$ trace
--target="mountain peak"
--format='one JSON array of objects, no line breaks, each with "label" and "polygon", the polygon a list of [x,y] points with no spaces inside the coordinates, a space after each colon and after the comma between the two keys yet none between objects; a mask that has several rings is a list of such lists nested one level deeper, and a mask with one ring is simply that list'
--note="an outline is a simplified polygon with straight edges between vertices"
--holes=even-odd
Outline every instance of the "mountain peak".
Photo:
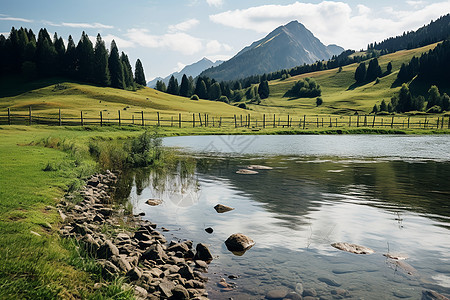
[{"label": "mountain peak", "polygon": [[206,70],[201,75],[208,76],[217,80],[231,80],[248,76],[272,72],[277,70],[286,69],[305,64],[310,64],[322,60],[328,60],[334,55],[340,54],[344,49],[334,45],[326,46],[317,38],[302,24],[296,20],[294,20],[285,25],[280,26],[271,32],[264,38],[254,42],[237,53],[233,58],[217,67]]}]

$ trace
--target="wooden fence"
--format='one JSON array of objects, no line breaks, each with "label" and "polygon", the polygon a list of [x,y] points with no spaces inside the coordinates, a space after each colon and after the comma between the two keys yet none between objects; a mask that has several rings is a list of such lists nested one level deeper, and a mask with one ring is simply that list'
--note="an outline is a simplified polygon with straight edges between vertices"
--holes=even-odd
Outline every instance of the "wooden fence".
[{"label": "wooden fence", "polygon": [[198,113],[180,113],[176,115],[170,115],[157,113],[146,113],[142,111],[132,113],[128,112],[126,117],[123,112],[119,111],[113,116],[108,112],[101,111],[94,117],[92,112],[86,113],[80,112],[78,117],[64,115],[62,110],[58,110],[57,114],[42,116],[33,113],[31,108],[26,112],[13,112],[9,107],[6,111],[0,112],[0,125],[32,125],[37,124],[63,126],[123,126],[127,125],[144,126],[176,127],[180,128],[189,127],[208,127],[249,128],[256,130],[267,128],[297,128],[301,129],[351,127],[380,128],[441,129],[450,129],[450,116],[435,117],[425,116],[393,116],[387,115],[383,116],[371,115],[336,116],[317,116],[309,115],[297,116],[272,114],[220,116],[214,116]]}]

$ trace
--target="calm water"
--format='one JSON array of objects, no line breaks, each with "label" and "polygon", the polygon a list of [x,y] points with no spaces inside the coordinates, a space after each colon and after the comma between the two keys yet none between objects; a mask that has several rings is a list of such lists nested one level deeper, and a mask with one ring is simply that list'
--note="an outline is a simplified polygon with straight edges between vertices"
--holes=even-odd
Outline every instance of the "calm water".
[{"label": "calm water", "polygon": [[[189,171],[182,167],[166,174],[139,172],[124,180],[125,191],[136,213],[144,211],[146,218],[170,230],[166,235],[169,240],[188,239],[209,244],[211,252],[217,258],[210,264],[208,290],[211,299],[263,299],[268,291],[278,289],[293,291],[299,282],[306,289],[314,289],[321,299],[334,299],[338,288],[345,290],[350,299],[421,299],[422,289],[431,289],[444,294],[450,294],[450,156],[450,136],[375,136],[359,135],[355,136],[254,136],[223,137],[215,136],[166,138],[164,145],[182,148],[198,159],[195,170]],[[238,232],[246,234],[257,244],[242,256],[236,256],[227,250],[223,242],[232,234]],[[334,242],[348,242],[367,246],[377,251],[371,255],[358,255],[339,251],[329,245]],[[386,260],[382,253],[402,253],[409,257],[405,262],[410,274]],[[271,166],[273,170],[261,170],[257,175],[238,175],[236,171],[251,164]],[[216,285],[222,277],[236,286],[232,291],[223,291]],[[234,207],[233,211],[218,215],[213,207],[219,203]],[[144,203],[148,198],[158,198],[164,201],[160,207],[150,207]],[[211,226],[215,231],[210,235],[203,230]],[[228,275],[235,275],[238,279],[228,279]],[[339,287],[330,284],[333,280]]]}]

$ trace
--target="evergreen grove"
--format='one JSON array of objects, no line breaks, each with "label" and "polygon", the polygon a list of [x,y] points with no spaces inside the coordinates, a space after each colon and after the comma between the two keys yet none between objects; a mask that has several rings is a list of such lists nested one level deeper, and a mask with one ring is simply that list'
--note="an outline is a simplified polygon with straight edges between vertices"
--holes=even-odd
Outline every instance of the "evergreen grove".
[{"label": "evergreen grove", "polygon": [[52,39],[45,28],[39,31],[37,38],[31,29],[22,28],[18,30],[12,27],[8,38],[0,34],[0,76],[15,74],[28,80],[32,80],[57,76],[61,76],[88,83],[124,89],[136,89],[136,84],[145,86],[146,82],[143,67],[140,59],[136,61],[134,75],[127,55],[123,51],[120,55],[118,48],[113,39],[109,53],[101,36],[97,34],[95,46],[90,40],[87,34],[83,32],[77,46],[70,35],[66,47],[62,38],[55,33]]}]

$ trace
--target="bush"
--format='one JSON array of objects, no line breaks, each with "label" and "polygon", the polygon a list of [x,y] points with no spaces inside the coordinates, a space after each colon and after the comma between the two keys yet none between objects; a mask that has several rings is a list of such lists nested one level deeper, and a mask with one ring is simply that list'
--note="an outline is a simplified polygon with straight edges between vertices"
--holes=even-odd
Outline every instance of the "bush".
[{"label": "bush", "polygon": [[238,106],[238,108],[247,109],[247,107],[245,103],[240,103]]},{"label": "bush", "polygon": [[131,146],[127,160],[129,164],[135,167],[145,167],[154,164],[161,159],[162,153],[162,140],[158,134],[154,132],[145,131],[144,133],[132,141]]},{"label": "bush", "polygon": [[192,95],[190,99],[193,100],[194,100],[198,101],[199,99],[199,97],[195,94],[193,95]]},{"label": "bush", "polygon": [[284,96],[291,97],[299,98],[303,97],[310,98],[317,97],[321,95],[321,89],[319,84],[317,84],[315,80],[311,78],[307,78],[297,81],[295,84],[291,89],[286,92]]},{"label": "bush", "polygon": [[323,99],[320,97],[319,96],[316,100],[316,106],[319,106],[323,104]]}]

